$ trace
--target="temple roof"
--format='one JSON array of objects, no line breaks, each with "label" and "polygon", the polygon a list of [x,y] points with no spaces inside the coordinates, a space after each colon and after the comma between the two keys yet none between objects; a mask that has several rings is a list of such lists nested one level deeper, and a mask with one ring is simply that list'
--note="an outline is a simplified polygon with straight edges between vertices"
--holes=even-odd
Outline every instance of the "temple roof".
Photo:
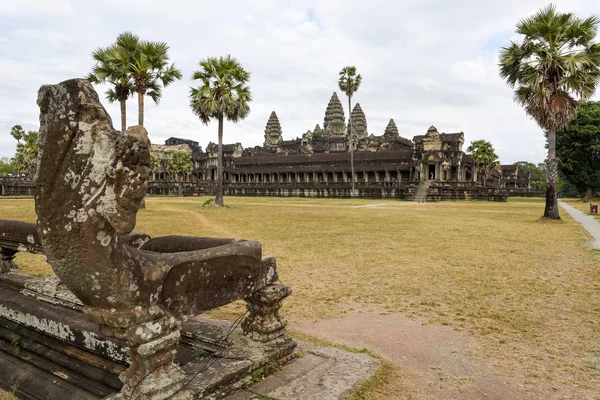
[{"label": "temple roof", "polygon": [[[455,142],[459,141],[464,140],[464,135],[463,131],[458,133],[440,133],[439,136],[441,138],[442,142]],[[429,137],[426,135],[417,135],[412,139],[416,142],[419,141],[423,141],[424,138]]]},{"label": "temple roof", "polygon": [[[288,165],[302,163],[334,162],[338,161],[343,162],[350,159],[350,153],[345,151],[344,152],[328,153],[301,154],[268,156],[254,156],[250,157],[246,156],[236,159],[236,166],[253,165],[276,165],[274,164]],[[400,160],[408,162],[412,160],[412,150],[405,149],[397,150],[371,152],[354,152],[354,162],[380,160]]]},{"label": "temple roof", "polygon": [[501,165],[500,168],[504,171],[516,171],[517,169],[517,165],[511,164],[507,165]]}]

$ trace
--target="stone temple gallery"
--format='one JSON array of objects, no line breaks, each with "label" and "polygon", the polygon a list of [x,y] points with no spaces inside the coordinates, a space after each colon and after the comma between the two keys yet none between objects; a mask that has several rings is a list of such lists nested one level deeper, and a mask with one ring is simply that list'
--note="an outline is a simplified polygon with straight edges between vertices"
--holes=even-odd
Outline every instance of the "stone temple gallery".
[{"label": "stone temple gallery", "polygon": [[[271,113],[266,125],[263,145],[244,149],[240,143],[223,145],[224,161],[224,195],[251,196],[343,197],[352,197],[352,155],[354,167],[354,196],[365,198],[393,198],[423,201],[474,199],[503,201],[510,195],[530,196],[540,194],[531,189],[531,175],[514,165],[503,165],[486,173],[474,163],[470,156],[463,151],[464,133],[443,133],[432,126],[422,135],[414,136],[412,140],[400,136],[395,123],[391,118],[382,136],[369,134],[366,117],[359,103],[354,106],[351,116],[352,126],[348,129],[342,104],[334,92],[326,109],[322,129],[319,124],[296,139],[284,140],[280,123],[275,112]],[[150,177],[149,193],[158,195],[181,194],[212,194],[217,178],[218,145],[210,142],[205,152],[196,141],[171,137],[162,145],[152,145],[152,153],[159,163]],[[193,168],[192,172],[169,171],[168,160],[177,152],[186,152],[192,160]],[[354,152],[350,152],[350,134],[354,143]]]}]

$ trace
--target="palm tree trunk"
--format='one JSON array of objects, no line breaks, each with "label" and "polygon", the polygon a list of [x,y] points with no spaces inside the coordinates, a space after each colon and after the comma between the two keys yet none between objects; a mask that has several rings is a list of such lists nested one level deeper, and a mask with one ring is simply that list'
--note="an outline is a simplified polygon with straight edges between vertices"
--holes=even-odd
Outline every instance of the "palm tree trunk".
[{"label": "palm tree trunk", "polygon": [[354,161],[353,157],[354,143],[354,139],[352,135],[351,118],[351,96],[348,96],[349,104],[349,113],[348,134],[350,146],[350,150],[351,172],[351,197],[355,198],[355,190],[354,167]]},{"label": "palm tree trunk", "polygon": [[121,99],[120,101],[121,117],[121,125],[122,133],[125,134],[126,130],[126,101],[125,99]]},{"label": "palm tree trunk", "polygon": [[217,178],[217,186],[215,196],[215,203],[220,206],[224,206],[223,197],[223,147],[222,143],[223,135],[223,115],[219,116],[218,131],[218,155]]},{"label": "palm tree trunk", "polygon": [[555,149],[556,145],[556,133],[554,129],[550,129],[548,133],[548,158],[546,168],[547,177],[546,200],[544,218],[553,219],[560,219],[557,197],[557,190],[556,185],[558,177],[558,161],[556,158],[556,153]]},{"label": "palm tree trunk", "polygon": [[139,125],[143,126],[144,122],[144,101],[145,91],[139,89],[138,94],[138,125]]},{"label": "palm tree trunk", "polygon": [[[138,93],[138,124],[142,126],[143,126],[144,114],[144,100],[145,90],[139,90]],[[140,209],[145,209],[146,207],[145,201],[145,197],[141,200]]]}]

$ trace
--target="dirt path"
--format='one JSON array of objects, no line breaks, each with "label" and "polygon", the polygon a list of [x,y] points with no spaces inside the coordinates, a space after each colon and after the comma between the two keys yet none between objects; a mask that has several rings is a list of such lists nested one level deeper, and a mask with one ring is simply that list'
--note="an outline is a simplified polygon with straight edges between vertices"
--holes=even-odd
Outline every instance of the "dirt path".
[{"label": "dirt path", "polygon": [[[319,321],[315,323],[307,321],[299,323],[296,328],[306,333],[359,348],[365,347],[385,357],[398,366],[403,380],[397,384],[403,386],[402,395],[387,398],[392,399],[431,400],[435,399],[454,400],[478,400],[483,399],[506,400],[579,399],[580,395],[571,392],[572,388],[555,386],[557,384],[525,385],[523,373],[515,369],[509,370],[491,364],[476,356],[483,349],[477,339],[464,332],[458,332],[447,326],[433,325],[423,325],[417,321],[406,318],[399,314],[385,315],[373,312],[353,312],[340,319]],[[511,357],[507,354],[502,357]]]},{"label": "dirt path", "polygon": [[213,222],[205,216],[198,212],[190,211],[185,211],[180,209],[172,208],[164,208],[165,211],[176,213],[184,213],[193,216],[201,224],[205,227],[225,236],[231,237],[235,237],[235,235],[225,228],[218,224]]}]

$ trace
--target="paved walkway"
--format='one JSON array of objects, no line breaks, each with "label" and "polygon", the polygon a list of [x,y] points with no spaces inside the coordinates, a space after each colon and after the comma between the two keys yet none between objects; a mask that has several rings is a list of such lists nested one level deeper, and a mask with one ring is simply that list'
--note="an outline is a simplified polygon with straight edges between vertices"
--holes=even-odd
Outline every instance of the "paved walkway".
[{"label": "paved walkway", "polygon": [[591,234],[594,239],[592,246],[596,249],[600,250],[600,222],[593,216],[585,213],[564,202],[559,200],[559,204],[577,221]]}]

